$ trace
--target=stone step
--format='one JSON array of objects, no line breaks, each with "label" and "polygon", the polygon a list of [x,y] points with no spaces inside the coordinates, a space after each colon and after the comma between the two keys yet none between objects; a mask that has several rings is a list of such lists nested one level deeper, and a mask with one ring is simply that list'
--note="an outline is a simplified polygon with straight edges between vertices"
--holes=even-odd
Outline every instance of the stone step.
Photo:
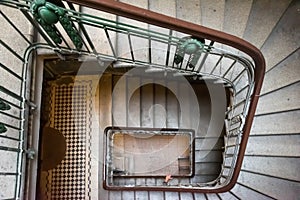
[{"label": "stone step", "polygon": [[[148,197],[148,193],[150,192],[146,191],[136,191],[135,194],[135,198],[138,199],[147,199]],[[139,185],[145,185],[146,183],[146,178],[139,178],[137,179],[136,180],[136,184]]]},{"label": "stone step", "polygon": [[135,192],[133,191],[122,191],[122,198],[123,200],[128,199],[134,199]]},{"label": "stone step", "polygon": [[298,181],[300,180],[299,168],[300,164],[300,160],[299,158],[295,158],[265,157],[246,157],[243,162],[243,164],[242,169],[269,175],[282,178],[287,179]]},{"label": "stone step", "polygon": [[[176,3],[174,0],[170,0],[162,1],[154,0],[156,1],[148,1],[148,9],[155,12],[161,13],[168,16],[175,17],[176,15]],[[166,49],[167,51],[169,45],[158,42],[152,41],[151,44],[152,53],[151,54],[151,61],[154,63],[164,65],[166,64],[167,56]],[[170,30],[156,26],[150,25],[149,28],[150,30],[159,32],[165,34],[170,34]]]},{"label": "stone step", "polygon": [[300,80],[300,69],[299,65],[300,61],[300,50],[298,47],[298,50],[297,50],[291,54],[285,59],[265,74],[265,76],[262,89],[261,94],[264,94],[272,91],[277,90],[283,87],[291,84],[296,82]]},{"label": "stone step", "polygon": [[261,47],[272,31],[274,27],[288,6],[291,0],[283,0],[277,1],[259,0],[253,0],[252,6],[243,38],[245,39],[259,48]]},{"label": "stone step", "polygon": [[245,172],[241,172],[238,181],[249,187],[254,189],[260,192],[268,195],[276,199],[284,199],[289,200],[298,199],[299,195],[299,183],[283,180],[265,176],[261,175],[258,175]]},{"label": "stone step", "polygon": [[[1,14],[0,21],[2,30],[6,30],[0,33],[0,37],[2,41],[12,48],[17,54],[23,57],[24,51],[27,47],[28,44],[6,20]],[[30,23],[26,18],[19,10],[10,8],[6,6],[1,6],[1,12],[10,20],[11,20],[14,25],[19,28],[19,29],[30,42],[33,35]],[[0,50],[1,52],[1,64],[6,66],[17,74],[22,76],[22,61],[16,57],[1,44]],[[10,77],[5,76],[1,76],[1,79],[11,83]],[[8,89],[13,89],[18,86],[17,84]]]},{"label": "stone step", "polygon": [[[188,4],[186,1],[176,0],[176,18],[180,19],[197,24],[201,24],[201,1],[199,0],[189,0]],[[194,12],[191,12],[192,11]]]},{"label": "stone step", "polygon": [[150,192],[146,191],[136,191],[135,194],[135,199],[148,200],[148,193]]},{"label": "stone step", "polygon": [[228,0],[226,1],[225,2],[225,14],[223,26],[223,31],[227,33],[232,34],[238,37],[242,37],[244,33],[247,23],[251,8],[252,4],[252,0],[246,0],[242,1],[238,0]]},{"label": "stone step", "polygon": [[300,82],[295,82],[297,83],[288,86],[279,90],[277,90],[271,93],[269,93],[260,97],[257,108],[256,113],[256,115],[266,114],[270,113],[281,112],[289,110],[295,110],[300,108],[299,102],[300,96]]},{"label": "stone step", "polygon": [[[95,49],[94,49],[97,53],[101,53],[107,55],[113,55],[111,48],[106,35],[105,31],[101,31],[97,28],[92,26],[85,25],[85,28],[88,33],[90,38],[93,43]],[[81,7],[81,12],[91,15],[114,21],[117,19],[116,15],[111,14],[95,10],[95,9],[88,8],[86,7]],[[116,33],[112,31],[108,31],[110,38],[114,48],[115,48],[116,40]]]},{"label": "stone step", "polygon": [[176,17],[176,1],[172,0],[158,1],[160,0],[148,0],[148,9],[155,12],[161,13],[168,16],[175,17]]},{"label": "stone step", "polygon": [[206,200],[206,198],[204,194],[202,193],[194,193],[194,196],[195,200]]},{"label": "stone step", "polygon": [[109,191],[109,194],[107,199],[110,200],[122,200],[122,192],[120,191]]},{"label": "stone step", "polygon": [[[276,25],[262,47],[261,50],[266,60],[266,71],[272,68],[278,63],[284,59],[292,52],[299,48],[300,34],[296,34],[300,32],[300,18],[298,9],[300,5],[300,1],[296,0],[293,0],[289,6]],[[262,27],[269,23],[265,23],[265,24],[258,27]],[[277,0],[276,5],[277,7]]]},{"label": "stone step", "polygon": [[181,197],[178,199],[187,200],[194,200],[194,197],[192,193],[180,192],[179,196]]},{"label": "stone step", "polygon": [[220,199],[218,194],[213,194],[209,193],[205,195],[208,200],[219,200]]},{"label": "stone step", "polygon": [[299,119],[300,114],[300,110],[295,110],[293,111],[276,113],[272,114],[263,115],[257,116],[254,118],[253,125],[251,131],[251,135],[276,134],[286,134],[299,133],[300,127],[299,120],[295,120],[295,119]]},{"label": "stone step", "polygon": [[164,192],[164,197],[163,195],[164,199],[164,200],[168,200],[179,199],[179,194],[181,193],[177,192]]},{"label": "stone step", "polygon": [[160,191],[150,191],[149,194],[149,200],[154,199],[164,199],[164,192]]},{"label": "stone step", "polygon": [[231,193],[231,192],[227,192],[223,193],[219,193],[220,198],[226,200],[226,199],[231,200],[237,200],[239,199],[235,196],[236,195]]},{"label": "stone step", "polygon": [[232,190],[230,191],[234,194],[241,199],[254,199],[265,200],[269,200],[272,199],[264,195],[250,189],[246,187],[239,184],[236,184]]},{"label": "stone step", "polygon": [[300,139],[299,135],[284,135],[274,136],[271,135],[267,136],[253,136],[249,137],[245,155],[258,156],[278,156],[282,157],[291,156],[300,156]]},{"label": "stone step", "polygon": [[200,1],[201,11],[201,25],[218,30],[222,30],[224,17],[225,4],[225,0],[202,0]]},{"label": "stone step", "polygon": [[[135,37],[131,37],[131,42],[135,59],[146,61],[148,60],[149,56],[147,52],[148,48],[148,41],[144,39],[142,39]],[[128,39],[128,35],[126,34],[117,34],[117,54],[120,56],[125,57],[129,59],[132,59],[131,54],[131,50],[130,45]],[[122,23],[126,23],[141,28],[148,28],[148,25],[137,21],[122,17],[117,17],[118,21]],[[141,1],[133,0],[134,1],[126,0],[122,0],[121,2],[130,4],[146,9],[148,8],[148,1],[146,0],[139,0]]]}]

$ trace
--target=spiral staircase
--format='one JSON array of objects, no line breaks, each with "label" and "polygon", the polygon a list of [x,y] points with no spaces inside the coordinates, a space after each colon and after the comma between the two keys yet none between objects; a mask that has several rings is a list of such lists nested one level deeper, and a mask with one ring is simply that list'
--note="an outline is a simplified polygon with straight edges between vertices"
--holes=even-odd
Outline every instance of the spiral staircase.
[{"label": "spiral staircase", "polygon": [[[260,49],[266,61],[265,77],[261,90],[258,103],[239,175],[234,187],[226,192],[210,192],[207,188],[201,191],[187,187],[181,188],[176,185],[172,189],[159,185],[162,190],[154,188],[150,191],[144,188],[136,190],[126,190],[128,186],[120,187],[122,183],[117,182],[117,187],[109,187],[105,190],[100,182],[98,187],[92,189],[96,195],[89,198],[96,199],[126,200],[131,199],[270,199],[298,199],[300,195],[300,173],[298,169],[300,165],[299,155],[300,149],[299,125],[300,113],[300,63],[299,51],[300,41],[300,2],[296,0],[281,0],[277,1],[263,0],[247,0],[243,1],[235,0],[191,0],[187,1],[175,0],[127,0],[122,2],[169,16],[217,30],[242,38]],[[33,132],[38,132],[39,124],[34,121],[40,111],[38,100],[41,96],[34,96],[35,92],[40,90],[42,78],[37,76],[39,68],[25,67],[29,62],[34,66],[42,63],[37,57],[54,57],[63,60],[67,57],[61,50],[69,51],[67,55],[71,57],[79,52],[83,60],[91,54],[96,55],[100,52],[93,52],[90,47],[104,41],[96,35],[98,30],[86,30],[78,25],[81,29],[83,35],[90,31],[92,36],[90,41],[86,40],[81,44],[76,42],[76,35],[67,39],[63,39],[66,44],[73,44],[64,46],[56,46],[54,39],[42,30],[43,25],[38,26],[30,15],[26,6],[30,1],[5,1],[0,1],[1,15],[1,25],[4,30],[0,33],[1,39],[1,71],[0,78],[1,104],[0,120],[1,124],[0,143],[0,199],[35,199],[35,192],[30,191],[35,187],[28,174],[35,170],[37,163],[35,156],[37,152],[36,148],[29,148],[40,142],[27,129]],[[242,52],[221,43],[214,44],[206,37],[204,43],[198,38],[205,52],[213,52],[216,58],[213,71],[219,71],[218,59],[224,59],[223,66],[227,66],[222,73],[223,79],[220,84],[230,84],[225,78],[237,63],[242,63],[251,68],[252,64],[243,59],[240,60],[232,55],[239,55],[243,58],[249,58]],[[69,8],[91,15],[117,21],[116,27],[122,30],[128,30],[132,27],[123,28],[119,23],[128,23],[165,34],[166,30],[136,21],[88,8],[83,6],[97,7],[99,2],[91,0],[87,1],[70,0]],[[147,65],[137,60],[133,63],[128,61],[146,53],[142,52],[137,54],[130,53],[113,65],[118,68]],[[42,41],[44,49],[40,49],[32,54],[26,53],[23,58],[24,49],[33,42]],[[130,40],[129,35],[126,39],[120,37],[113,41],[121,52],[126,45],[124,41]],[[109,53],[101,51],[101,62],[111,62],[111,57],[105,54],[114,54],[114,48]],[[112,46],[111,41],[106,32],[100,36],[109,38],[106,43],[107,48]],[[181,33],[176,33],[174,38],[167,40],[172,44]],[[163,35],[153,35],[158,43]],[[202,71],[201,78],[205,79],[208,71]],[[246,109],[248,101],[254,100],[246,98],[245,103],[241,103]],[[178,71],[183,74],[187,68],[179,67]],[[232,173],[225,174],[224,170],[222,175],[226,178],[231,177]],[[105,173],[99,172],[100,179],[104,179]],[[148,65],[147,71],[151,74],[152,66]],[[248,88],[241,86],[238,90],[243,91]],[[191,71],[195,74],[198,69],[194,67]],[[129,42],[129,49],[136,44]],[[48,1],[58,5],[60,1]],[[88,51],[80,51],[82,45]],[[211,62],[203,54],[204,61]],[[156,70],[160,71],[163,67],[158,65]],[[246,78],[250,85],[252,78]],[[225,157],[232,154],[225,151]],[[240,119],[239,126],[245,125]],[[103,6],[102,10],[111,11]],[[233,76],[240,76],[237,71]],[[236,116],[232,115],[233,122]],[[35,12],[33,7],[30,12]],[[199,73],[202,65],[200,62]],[[144,43],[143,39],[138,42]],[[119,11],[124,14],[124,10]],[[227,61],[231,59],[235,62]],[[17,83],[13,82],[15,78]]]}]

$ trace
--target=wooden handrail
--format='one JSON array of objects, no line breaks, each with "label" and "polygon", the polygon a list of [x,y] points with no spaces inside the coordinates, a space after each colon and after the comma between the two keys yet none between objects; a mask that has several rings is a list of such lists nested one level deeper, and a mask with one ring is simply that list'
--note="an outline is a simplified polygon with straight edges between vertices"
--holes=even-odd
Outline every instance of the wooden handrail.
[{"label": "wooden handrail", "polygon": [[[69,2],[103,11],[117,15],[133,19],[139,21],[158,26],[178,31],[200,38],[204,38],[233,47],[249,55],[253,60],[255,65],[254,78],[255,83],[254,87],[253,96],[252,94],[248,115],[245,121],[245,125],[243,130],[243,134],[237,159],[236,164],[232,178],[229,184],[222,188],[210,189],[201,189],[201,192],[219,193],[228,191],[235,185],[241,168],[243,159],[255,112],[265,72],[265,61],[261,51],[248,42],[242,39],[232,35],[219,31],[171,17],[134,6],[112,0],[66,0]],[[199,192],[199,189],[194,189],[190,188],[188,189],[168,188],[168,191],[186,191]],[[149,190],[156,190],[153,188],[149,188]],[[141,189],[135,189],[138,190],[145,190],[145,188]]]}]

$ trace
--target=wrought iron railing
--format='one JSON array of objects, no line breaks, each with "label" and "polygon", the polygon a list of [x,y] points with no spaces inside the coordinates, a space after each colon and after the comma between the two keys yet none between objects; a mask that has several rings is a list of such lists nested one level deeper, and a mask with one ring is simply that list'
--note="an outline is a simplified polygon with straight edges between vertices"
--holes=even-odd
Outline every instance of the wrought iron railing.
[{"label": "wrought iron railing", "polygon": [[[19,188],[24,184],[24,167],[25,154],[28,150],[26,144],[28,115],[31,104],[29,99],[30,55],[35,49],[45,49],[55,53],[62,58],[68,55],[87,56],[93,57],[99,61],[111,61],[114,68],[138,67],[145,69],[145,73],[151,71],[163,71],[186,76],[192,76],[197,79],[213,81],[222,84],[230,90],[232,98],[231,103],[226,112],[225,124],[226,128],[224,154],[224,160],[221,173],[217,179],[208,183],[166,186],[162,185],[150,186],[146,185],[127,187],[123,185],[107,185],[107,189],[156,190],[206,192],[221,192],[229,190],[236,182],[241,166],[263,78],[264,70],[264,59],[259,50],[250,44],[236,37],[217,31],[169,17],[163,15],[115,1],[104,0],[100,1],[92,0],[81,1],[70,0],[58,5],[45,1],[22,0],[18,1],[2,0],[0,4],[20,11],[25,18],[31,23],[40,36],[40,42],[31,42],[5,13],[1,11],[2,20],[11,25],[16,32],[28,43],[28,49],[23,49],[21,54],[1,38],[1,46],[12,54],[19,62],[21,68],[19,73],[11,69],[10,62],[3,63],[1,58],[1,68],[19,82],[20,90],[16,92],[1,84],[1,111],[0,137],[6,140],[16,141],[18,144],[13,147],[6,145],[0,146],[0,151],[14,152],[18,153],[18,161],[14,172],[0,172],[1,177],[13,176],[17,178],[13,198],[20,198],[22,193]],[[105,19],[97,15],[98,10],[105,12],[112,13],[113,18],[120,20]],[[76,11],[75,6],[85,6],[93,9],[88,10],[95,15]],[[10,137],[11,130],[19,131],[18,137]],[[9,113],[15,108],[18,112]],[[2,116],[8,118],[2,122]],[[15,123],[9,123],[11,119]]]}]

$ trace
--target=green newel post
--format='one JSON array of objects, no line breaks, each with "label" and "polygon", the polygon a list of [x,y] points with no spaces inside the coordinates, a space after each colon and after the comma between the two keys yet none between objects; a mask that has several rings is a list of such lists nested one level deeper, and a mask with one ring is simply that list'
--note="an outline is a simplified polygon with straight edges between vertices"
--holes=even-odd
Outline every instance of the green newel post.
[{"label": "green newel post", "polygon": [[179,47],[183,49],[184,49],[185,53],[190,54],[195,54],[198,50],[202,50],[204,46],[202,43],[195,39],[191,39],[193,38],[187,40]]},{"label": "green newel post", "polygon": [[183,62],[184,56],[186,54],[191,56],[189,62],[189,66],[190,68],[194,68],[198,61],[204,48],[204,43],[196,39],[189,37],[182,39],[182,43],[177,48],[174,60],[175,64],[179,65],[180,64]]},{"label": "green newel post", "polygon": [[45,0],[35,0],[31,5],[31,11],[34,17],[47,33],[49,36],[55,43],[60,44],[62,43],[62,35],[60,34],[55,26],[56,23],[60,22],[62,26],[76,47],[77,49],[81,49],[83,45],[81,38],[78,32],[75,28],[69,17],[65,11],[65,10]]}]

